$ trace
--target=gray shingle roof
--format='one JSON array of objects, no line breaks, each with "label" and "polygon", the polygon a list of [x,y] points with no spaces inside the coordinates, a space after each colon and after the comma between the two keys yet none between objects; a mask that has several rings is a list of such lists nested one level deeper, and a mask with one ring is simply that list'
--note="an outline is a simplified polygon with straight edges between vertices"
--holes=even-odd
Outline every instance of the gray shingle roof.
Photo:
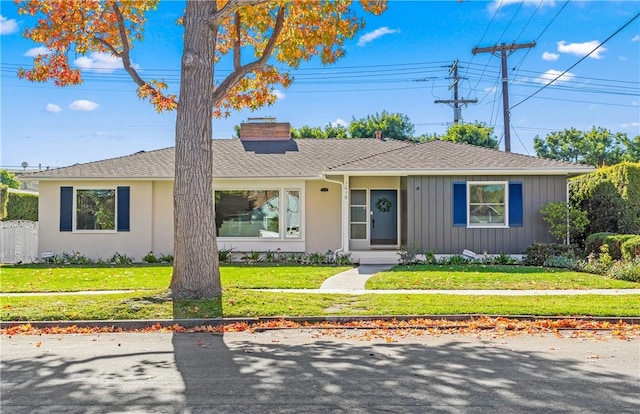
[{"label": "gray shingle roof", "polygon": [[563,170],[590,169],[590,167],[583,166],[568,162],[542,158],[507,152],[466,144],[458,144],[447,141],[437,140],[415,144],[382,154],[366,157],[340,165],[330,167],[331,171],[351,172],[376,170],[381,171],[451,171],[460,170],[464,171],[479,170]]},{"label": "gray shingle roof", "polygon": [[[287,141],[260,141],[244,142],[237,139],[213,139],[214,160],[213,173],[215,178],[245,178],[268,177],[290,178],[299,177],[319,177],[324,173],[385,171],[389,173],[405,171],[423,171],[516,170],[556,171],[565,170],[569,173],[580,173],[590,171],[588,167],[560,161],[544,159],[512,153],[508,153],[469,145],[438,141],[415,143],[394,140],[358,139],[299,139]],[[26,180],[82,179],[172,179],[174,170],[174,147],[146,152],[142,151],[131,155],[23,175]]]}]

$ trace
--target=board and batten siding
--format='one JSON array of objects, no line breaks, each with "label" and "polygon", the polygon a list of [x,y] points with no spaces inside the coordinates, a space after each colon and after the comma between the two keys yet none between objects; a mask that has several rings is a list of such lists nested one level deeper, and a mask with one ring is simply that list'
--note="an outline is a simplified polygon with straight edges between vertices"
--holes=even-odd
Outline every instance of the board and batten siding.
[{"label": "board and batten siding", "polygon": [[[566,177],[562,176],[409,176],[407,180],[407,246],[415,246],[427,251],[434,251],[438,254],[461,254],[465,248],[479,254],[523,254],[526,248],[533,243],[549,243],[558,242],[550,235],[548,224],[541,218],[540,209],[549,202],[557,202],[566,201]],[[471,228],[453,225],[453,183],[468,181],[505,181],[522,183],[523,201],[523,223],[522,227],[498,228]]]}]

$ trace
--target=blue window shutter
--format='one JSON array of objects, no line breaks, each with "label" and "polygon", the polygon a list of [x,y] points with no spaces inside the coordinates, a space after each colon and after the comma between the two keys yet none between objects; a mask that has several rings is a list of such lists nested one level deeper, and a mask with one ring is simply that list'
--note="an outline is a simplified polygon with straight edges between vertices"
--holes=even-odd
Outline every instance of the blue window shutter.
[{"label": "blue window shutter", "polygon": [[126,186],[117,187],[117,231],[130,231],[130,187]]},{"label": "blue window shutter", "polygon": [[514,227],[522,227],[524,219],[523,214],[523,186],[522,182],[509,182],[509,226]]},{"label": "blue window shutter", "polygon": [[453,226],[467,226],[467,187],[465,182],[453,182],[453,195],[452,199],[453,211]]},{"label": "blue window shutter", "polygon": [[73,187],[68,187],[60,187],[60,232],[71,232],[73,229]]}]

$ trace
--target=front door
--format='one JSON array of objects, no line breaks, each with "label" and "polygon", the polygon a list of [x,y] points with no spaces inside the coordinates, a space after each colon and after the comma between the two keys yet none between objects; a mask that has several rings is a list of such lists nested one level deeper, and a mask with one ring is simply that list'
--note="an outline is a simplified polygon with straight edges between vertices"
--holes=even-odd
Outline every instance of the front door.
[{"label": "front door", "polygon": [[398,239],[398,207],[397,190],[370,190],[370,245],[397,245]]}]

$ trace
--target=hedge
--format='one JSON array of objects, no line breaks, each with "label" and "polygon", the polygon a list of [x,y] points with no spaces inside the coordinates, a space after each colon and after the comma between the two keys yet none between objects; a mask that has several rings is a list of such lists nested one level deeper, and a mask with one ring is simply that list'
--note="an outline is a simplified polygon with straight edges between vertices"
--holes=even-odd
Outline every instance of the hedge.
[{"label": "hedge", "polygon": [[635,258],[640,258],[640,235],[636,235],[628,239],[622,243],[621,248],[622,254],[622,258],[626,261],[631,261]]},{"label": "hedge", "polygon": [[7,211],[6,217],[3,219],[7,221],[12,220],[25,220],[38,221],[38,195],[36,194],[17,192],[10,191],[8,194]]},{"label": "hedge", "polygon": [[607,237],[614,236],[616,235],[616,233],[604,232],[599,232],[601,233],[596,233],[589,235],[586,239],[584,243],[585,247],[585,251],[587,254],[592,253],[599,254],[601,246],[604,244]]},{"label": "hedge", "polygon": [[4,220],[7,214],[8,192],[8,186],[4,185],[5,184],[0,184],[0,220]]},{"label": "hedge", "polygon": [[570,201],[573,206],[588,213],[588,217],[590,222],[582,236],[582,241],[587,234],[606,232],[625,234],[640,234],[640,163],[633,163],[625,162],[611,167],[603,168],[580,178],[570,181]]}]

